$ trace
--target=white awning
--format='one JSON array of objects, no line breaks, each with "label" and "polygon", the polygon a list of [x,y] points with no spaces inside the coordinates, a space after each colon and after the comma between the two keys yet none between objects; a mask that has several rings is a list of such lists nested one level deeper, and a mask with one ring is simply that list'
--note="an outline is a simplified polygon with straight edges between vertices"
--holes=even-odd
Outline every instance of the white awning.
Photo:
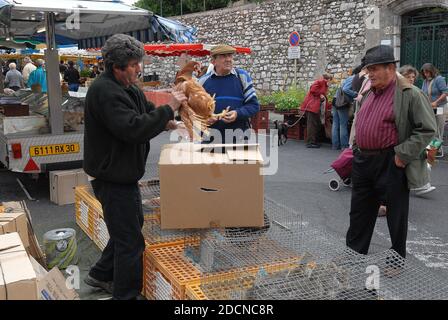
[{"label": "white awning", "polygon": [[75,9],[80,11],[80,13],[101,14],[115,14],[133,15],[148,16],[149,12],[145,10],[127,5],[123,3],[111,0],[101,1],[79,0],[12,0],[11,2],[15,10],[39,12],[56,12],[65,13],[66,11]]},{"label": "white awning", "polygon": [[[42,31],[45,26],[44,16],[46,12],[55,12],[56,34],[76,40],[81,39],[106,36],[138,30],[146,29],[150,27],[150,17],[152,13],[148,11],[130,6],[120,2],[112,1],[61,0],[46,0],[42,1],[30,0],[7,0],[12,4],[11,17],[11,25],[10,29],[11,35],[15,38],[26,38],[36,34],[38,30]],[[6,37],[10,35],[5,34],[5,27],[0,30],[0,36]]]}]

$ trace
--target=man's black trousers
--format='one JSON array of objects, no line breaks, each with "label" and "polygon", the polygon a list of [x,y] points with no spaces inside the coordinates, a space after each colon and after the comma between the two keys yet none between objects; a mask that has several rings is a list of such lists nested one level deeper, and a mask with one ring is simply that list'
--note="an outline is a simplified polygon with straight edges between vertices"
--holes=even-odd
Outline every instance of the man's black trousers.
[{"label": "man's black trousers", "polygon": [[101,281],[113,281],[113,298],[123,300],[132,299],[136,297],[141,293],[143,282],[143,254],[145,247],[144,238],[141,231],[144,221],[142,208],[141,195],[137,183],[128,185],[116,184],[96,179],[92,181],[93,189],[96,197],[101,202],[105,221],[110,237],[101,257],[94,267],[90,271],[90,276]]},{"label": "man's black trousers", "polygon": [[353,186],[351,203],[350,220],[350,225],[347,233],[346,240],[347,246],[362,254],[367,254],[374,230],[380,204],[384,201],[387,208],[387,222],[392,243],[392,248],[404,258],[406,254],[406,243],[408,224],[409,198],[409,190],[407,184],[407,179],[405,173],[405,169],[397,167],[394,160],[395,154],[392,148],[373,155],[366,155],[358,150],[354,150],[354,154],[352,174],[352,182]]}]

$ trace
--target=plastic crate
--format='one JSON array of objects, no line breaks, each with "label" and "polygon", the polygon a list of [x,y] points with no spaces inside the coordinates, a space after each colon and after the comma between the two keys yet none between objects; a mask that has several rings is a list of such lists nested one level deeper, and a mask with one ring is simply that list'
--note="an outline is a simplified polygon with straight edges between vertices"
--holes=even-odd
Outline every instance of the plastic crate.
[{"label": "plastic crate", "polygon": [[[81,229],[88,235],[102,251],[105,247],[109,239],[109,236],[105,222],[101,204],[96,198],[90,186],[80,186],[75,189],[75,196],[76,220]],[[145,237],[145,241],[147,246],[152,248],[157,247],[178,245],[183,243],[187,240],[191,241],[198,237],[195,232],[176,230],[160,230],[160,215],[157,208],[152,209],[144,208],[144,212],[145,222],[142,231]],[[155,189],[151,184],[148,189],[147,182],[143,182],[140,187],[142,195],[151,196]]]},{"label": "plastic crate", "polygon": [[[200,270],[184,256],[184,245],[154,248],[146,248],[144,262],[144,290],[146,298],[152,300],[184,300],[188,298],[186,290],[188,285],[190,288],[189,294],[191,298],[206,298],[204,294],[197,287],[204,281],[219,281],[233,279],[238,279],[239,275],[256,274],[260,269],[260,267],[245,268],[228,270],[224,272],[213,273],[209,274],[201,274]],[[299,260],[299,256],[298,258],[285,261],[274,262],[262,268],[268,272],[280,271],[293,267]]]},{"label": "plastic crate", "polygon": [[98,216],[100,211],[102,215],[101,205],[98,201],[92,194],[92,192],[89,186],[80,186],[75,188],[75,210],[76,222],[82,230],[86,233],[89,238],[93,240],[95,232],[95,221],[97,214]]},{"label": "plastic crate", "polygon": [[239,300],[244,299],[242,292],[242,289],[248,289],[252,287],[256,278],[256,275],[260,272],[267,272],[268,274],[272,274],[294,268],[300,259],[298,257],[297,260],[292,260],[285,263],[274,264],[270,266],[256,267],[234,270],[230,272],[206,275],[197,282],[186,285],[185,295],[187,300],[209,300],[209,298],[201,287],[202,284],[207,283],[208,287],[207,290],[211,293],[212,297],[218,297],[218,300]]},{"label": "plastic crate", "polygon": [[192,242],[194,243],[200,241],[200,236],[199,231],[179,230],[161,230],[160,225],[160,214],[153,214],[149,215],[145,215],[145,222],[142,230],[145,240],[147,248],[154,248],[166,246],[174,246]]},{"label": "plastic crate", "polygon": [[152,300],[185,300],[185,286],[191,283],[198,282],[201,276],[200,271],[190,262],[183,257],[184,248],[183,244],[177,246],[173,246],[153,248],[145,248],[144,269],[145,277],[144,290],[146,298]]}]

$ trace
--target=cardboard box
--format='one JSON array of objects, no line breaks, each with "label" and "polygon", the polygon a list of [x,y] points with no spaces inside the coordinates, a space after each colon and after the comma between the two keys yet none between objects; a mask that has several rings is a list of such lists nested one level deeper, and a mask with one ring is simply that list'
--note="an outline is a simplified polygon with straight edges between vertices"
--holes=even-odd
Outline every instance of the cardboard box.
[{"label": "cardboard box", "polygon": [[75,202],[75,187],[88,184],[88,178],[86,173],[81,169],[76,170],[54,171],[50,171],[50,200],[58,205],[62,205],[71,204]]},{"label": "cardboard box", "polygon": [[79,296],[75,290],[67,287],[66,280],[60,270],[56,266],[48,272],[34,259],[30,257],[31,262],[35,272],[37,276],[37,280],[38,296],[39,300],[79,300]]},{"label": "cardboard box", "polygon": [[36,274],[33,268],[20,238],[19,234],[15,232],[3,235],[0,235],[0,274],[2,275],[0,278],[0,300],[37,300],[37,283]]},{"label": "cardboard box", "polygon": [[168,229],[226,227],[262,227],[264,221],[263,216],[264,180],[261,170],[263,161],[258,145],[212,145],[182,143],[163,146],[159,164],[161,211],[161,229]]},{"label": "cardboard box", "polygon": [[18,232],[20,236],[22,242],[25,248],[29,248],[28,227],[27,218],[25,210],[21,207],[19,202],[4,202],[0,208],[0,235],[9,233]]}]

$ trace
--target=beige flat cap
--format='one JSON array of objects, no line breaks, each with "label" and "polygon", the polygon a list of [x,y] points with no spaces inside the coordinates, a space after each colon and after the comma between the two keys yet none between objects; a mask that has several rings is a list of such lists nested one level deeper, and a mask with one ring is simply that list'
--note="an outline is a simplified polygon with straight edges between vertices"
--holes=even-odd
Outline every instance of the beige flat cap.
[{"label": "beige flat cap", "polygon": [[210,50],[212,56],[214,56],[222,54],[234,54],[236,53],[236,49],[228,45],[222,44],[221,44],[212,48],[211,51]]}]

